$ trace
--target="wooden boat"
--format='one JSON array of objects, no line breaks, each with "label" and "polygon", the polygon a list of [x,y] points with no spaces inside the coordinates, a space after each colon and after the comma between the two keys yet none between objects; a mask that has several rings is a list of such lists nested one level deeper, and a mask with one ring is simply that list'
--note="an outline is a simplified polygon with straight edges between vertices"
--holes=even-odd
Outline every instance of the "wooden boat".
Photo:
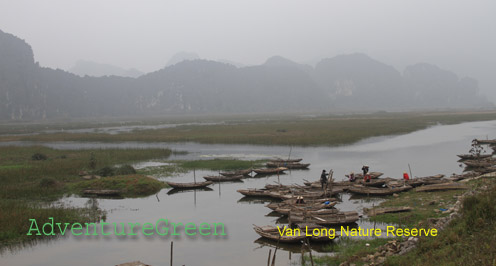
[{"label": "wooden boat", "polygon": [[276,190],[287,189],[285,190],[293,189],[297,189],[301,187],[302,186],[295,185],[291,185],[273,184],[267,184],[263,187],[266,189],[271,190]]},{"label": "wooden boat", "polygon": [[359,214],[355,211],[351,211],[349,212],[339,212],[335,214],[323,215],[310,215],[306,216],[301,214],[291,213],[289,216],[289,220],[291,224],[298,223],[312,223],[320,225],[325,225],[329,226],[342,225],[354,223],[359,220]]},{"label": "wooden boat", "polygon": [[496,164],[496,161],[492,160],[468,160],[463,162],[466,165],[470,167],[476,168],[483,167],[490,167]]},{"label": "wooden boat", "polygon": [[415,191],[418,192],[440,191],[443,190],[454,190],[465,189],[469,188],[465,185],[458,183],[448,183],[444,184],[441,184],[429,185],[418,187],[417,187]]},{"label": "wooden boat", "polygon": [[[309,237],[311,241],[316,242],[328,242],[333,241],[336,237],[337,239],[338,235],[326,235],[329,234],[328,228],[316,224],[310,223],[298,223],[300,224],[296,224],[296,227],[300,229],[303,232],[308,232],[311,236]],[[320,235],[314,235],[313,232],[316,229],[323,234]],[[322,233],[325,232],[327,233]]]},{"label": "wooden boat", "polygon": [[426,179],[440,179],[444,177],[444,174],[438,174],[437,175],[429,176],[421,177],[417,177],[415,178]]},{"label": "wooden boat", "polygon": [[454,182],[462,180],[469,178],[474,177],[478,175],[477,173],[471,171],[466,173],[458,175],[454,174],[448,178],[450,180]]},{"label": "wooden boat", "polygon": [[261,189],[240,189],[236,191],[244,195],[244,196],[257,197],[273,197],[270,191],[269,190]]},{"label": "wooden boat", "polygon": [[220,172],[220,175],[225,176],[232,176],[245,175],[249,175],[252,171],[252,169],[246,169],[244,170],[240,170],[229,172]]},{"label": "wooden boat", "polygon": [[[365,181],[361,179],[354,182],[356,184],[360,184],[364,186],[371,187],[383,187],[389,179],[372,179],[368,182],[365,182]],[[353,182],[348,182],[351,183]]]},{"label": "wooden boat", "polygon": [[187,189],[204,188],[214,183],[211,181],[200,182],[182,183],[178,183],[174,182],[166,181],[167,184],[172,187],[176,189]]},{"label": "wooden boat", "polygon": [[492,156],[491,154],[481,154],[477,155],[469,154],[461,154],[457,155],[460,159],[465,160],[476,160],[486,158],[488,158]]},{"label": "wooden boat", "polygon": [[483,140],[475,139],[474,141],[478,143],[476,144],[481,144],[496,145],[496,139],[490,140]]},{"label": "wooden boat", "polygon": [[266,163],[266,165],[269,169],[270,168],[285,167],[289,169],[307,169],[310,165],[309,163],[305,164],[301,163],[294,163],[276,162],[270,162]]},{"label": "wooden boat", "polygon": [[412,207],[408,207],[404,206],[406,207],[389,207],[379,208],[367,209],[367,211],[364,207],[364,210],[367,214],[370,217],[387,213],[410,212],[413,208]]},{"label": "wooden boat", "polygon": [[[381,179],[377,178],[378,179],[372,179],[368,182],[364,182],[362,177],[362,179],[357,179],[356,178],[354,182],[348,181],[334,181],[331,183],[333,188],[334,187],[344,187],[344,188],[358,184],[362,184],[366,186],[378,187],[382,187],[393,178],[385,178]],[[305,180],[304,185],[309,186],[313,188],[319,188],[322,186],[321,185],[320,181],[309,182],[308,180]]]},{"label": "wooden boat", "polygon": [[289,215],[290,213],[301,214],[319,215],[334,214],[340,212],[336,209],[332,207],[338,203],[336,202],[330,202],[328,205],[320,204],[300,206],[290,205],[282,206],[275,209],[274,211],[284,215]]},{"label": "wooden boat", "polygon": [[269,162],[278,163],[297,163],[299,162],[303,160],[301,158],[295,159],[282,159],[278,158],[278,159],[269,160]]},{"label": "wooden boat", "polygon": [[171,195],[183,193],[188,193],[192,191],[212,191],[214,190],[208,187],[202,187],[200,188],[173,188],[168,191],[167,192],[168,195]]},{"label": "wooden boat", "polygon": [[[355,182],[345,181],[333,181],[331,184],[332,187],[345,187],[356,184]],[[305,180],[304,185],[308,187],[315,188],[321,188],[321,185],[320,180],[311,182],[307,180],[303,179]]]},{"label": "wooden boat", "polygon": [[348,188],[348,192],[356,194],[367,195],[377,196],[381,196],[392,195],[392,194],[410,190],[413,187],[406,185],[408,186],[404,186],[392,188],[381,188],[367,187],[359,185],[355,185]]},{"label": "wooden boat", "polygon": [[281,232],[285,229],[283,228],[279,228],[272,226],[265,226],[261,227],[256,225],[254,225],[254,229],[256,233],[265,238],[282,243],[299,243],[304,240],[305,240],[307,236],[303,233],[297,235],[291,236],[287,236],[284,232],[281,236],[280,230]]},{"label": "wooden boat", "polygon": [[106,196],[118,196],[122,193],[121,192],[120,190],[113,190],[107,189],[103,190],[87,189],[88,190],[83,190],[83,193],[89,195]]},{"label": "wooden boat", "polygon": [[474,173],[475,172],[483,174],[494,172],[496,172],[496,167],[492,166],[493,167],[483,167],[474,169]]},{"label": "wooden boat", "polygon": [[304,198],[305,199],[315,199],[326,198],[331,196],[336,195],[344,191],[341,187],[333,187],[331,191],[328,189],[325,193],[320,189],[311,190],[289,191],[272,191],[271,193],[274,198],[278,198],[282,200],[292,199],[300,196]]},{"label": "wooden boat", "polygon": [[208,181],[219,182],[236,181],[238,181],[244,178],[244,176],[242,175],[239,175],[235,176],[208,176],[202,177]]},{"label": "wooden boat", "polygon": [[[289,252],[293,254],[301,254],[302,251],[301,244],[287,243],[278,243],[276,241],[262,237],[260,237],[254,241],[258,248],[262,248],[266,247],[272,249],[277,248],[279,253],[281,250]],[[313,252],[325,253],[329,252],[328,243],[320,242],[313,242],[310,248]],[[307,253],[309,249],[305,249],[304,252]]]},{"label": "wooden boat", "polygon": [[424,177],[420,177],[412,178],[406,181],[405,181],[401,179],[392,180],[386,183],[386,186],[390,188],[394,188],[404,186],[402,185],[407,185],[412,187],[416,187],[424,185],[437,184],[447,183],[451,181],[450,180],[445,178],[440,178],[445,175],[434,175],[436,176]]},{"label": "wooden boat", "polygon": [[[375,179],[378,178],[384,174],[380,172],[369,172],[369,173],[371,177],[371,179]],[[362,173],[355,173],[354,176],[355,174],[355,179],[357,180],[362,179],[363,181],[363,177],[364,178]],[[349,175],[344,175],[348,178],[349,178]]]},{"label": "wooden boat", "polygon": [[274,168],[258,169],[254,169],[253,171],[258,174],[261,175],[266,175],[282,173],[287,170],[288,170],[288,168],[282,167],[277,167],[279,168]]},{"label": "wooden boat", "polygon": [[336,202],[337,204],[337,199],[335,198],[312,199],[304,199],[305,203],[301,204],[295,202],[299,199],[295,198],[290,198],[292,199],[288,199],[281,202],[274,202],[269,204],[265,206],[272,210],[275,210],[280,207],[284,207],[292,205],[296,206],[315,205],[319,204],[322,208],[331,207],[335,205],[336,204],[323,204],[326,202],[332,203]]}]

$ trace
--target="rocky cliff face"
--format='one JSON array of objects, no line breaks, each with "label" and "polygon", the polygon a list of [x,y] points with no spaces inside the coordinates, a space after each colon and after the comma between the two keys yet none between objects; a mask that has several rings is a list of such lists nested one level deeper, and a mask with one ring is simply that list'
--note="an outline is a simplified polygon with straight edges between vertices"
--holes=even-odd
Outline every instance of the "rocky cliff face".
[{"label": "rocky cliff face", "polygon": [[34,62],[34,58],[32,49],[27,43],[12,35],[0,31],[0,119],[8,119],[13,120],[44,118],[44,96],[37,81],[37,74],[38,66]]},{"label": "rocky cliff face", "polygon": [[428,64],[419,64],[407,67],[403,75],[392,67],[377,61],[363,54],[343,55],[323,60],[315,67],[299,64],[278,56],[270,58],[262,65],[238,68],[229,64],[204,60],[187,60],[166,67],[158,71],[135,78],[114,76],[97,77],[79,76],[60,70],[39,67],[34,61],[31,47],[24,41],[12,35],[0,31],[0,120],[19,120],[64,117],[86,117],[161,114],[183,114],[273,112],[304,112],[342,110],[400,110],[424,108],[475,108],[493,105],[477,94],[478,82],[467,77],[460,79],[453,73]]}]

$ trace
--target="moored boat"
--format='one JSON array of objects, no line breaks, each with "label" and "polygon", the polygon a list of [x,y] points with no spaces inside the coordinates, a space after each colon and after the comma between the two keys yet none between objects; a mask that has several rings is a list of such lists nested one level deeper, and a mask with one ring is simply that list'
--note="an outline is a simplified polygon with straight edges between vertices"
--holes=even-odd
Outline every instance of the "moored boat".
[{"label": "moored boat", "polygon": [[220,172],[220,175],[227,176],[232,176],[245,175],[245,176],[250,174],[252,171],[252,169],[246,169],[242,170],[238,170],[229,172]]},{"label": "moored boat", "polygon": [[172,187],[176,189],[188,189],[201,188],[206,187],[214,183],[211,181],[200,182],[182,183],[178,183],[174,182],[166,181],[167,184]]},{"label": "moored boat", "polygon": [[356,194],[366,195],[381,196],[392,195],[392,194],[410,190],[412,187],[407,185],[393,188],[383,188],[367,187],[359,185],[355,185],[348,188],[348,192]]},{"label": "moored boat", "polygon": [[269,190],[261,189],[240,189],[236,191],[239,193],[240,193],[245,196],[256,197],[271,197],[272,199],[272,195],[270,191]]},{"label": "moored boat", "polygon": [[283,167],[290,169],[305,169],[309,167],[311,165],[308,163],[295,163],[277,162],[269,162],[265,164],[268,168],[272,168]]},{"label": "moored boat", "polygon": [[458,183],[448,183],[444,184],[439,184],[429,185],[418,187],[417,187],[415,191],[418,192],[440,191],[447,190],[455,190],[466,189],[468,188],[466,185]]},{"label": "moored boat", "polygon": [[282,227],[268,226],[259,227],[261,226],[254,225],[254,229],[256,233],[265,238],[282,243],[299,243],[307,238],[308,237],[304,234],[287,235],[285,230],[292,230],[286,226]]},{"label": "moored boat", "polygon": [[237,181],[239,181],[245,177],[242,175],[236,175],[234,176],[208,176],[202,177],[208,181],[219,182]]},{"label": "moored boat", "polygon": [[334,214],[320,215],[303,215],[295,213],[291,213],[289,216],[289,220],[291,224],[298,223],[312,223],[320,225],[325,225],[329,226],[340,225],[350,224],[354,223],[359,220],[359,214],[355,211],[350,211],[348,212],[339,212]]},{"label": "moored boat", "polygon": [[488,158],[492,156],[491,154],[480,154],[476,155],[470,154],[461,154],[457,155],[460,159],[465,160],[476,160],[486,158]]},{"label": "moored boat", "polygon": [[490,167],[496,164],[496,160],[491,159],[487,158],[488,159],[478,160],[469,160],[462,162],[469,167],[477,168],[478,167]]},{"label": "moored boat", "polygon": [[[378,178],[384,174],[381,172],[369,172],[369,174],[371,177],[371,179],[375,179]],[[362,173],[355,173],[354,175],[356,180],[362,179],[364,178]],[[344,175],[348,178],[349,178],[349,175]]]},{"label": "moored boat", "polygon": [[121,192],[120,190],[114,190],[106,189],[102,190],[92,189],[86,189],[88,190],[83,190],[83,193],[89,195],[106,196],[118,196],[122,193]]},{"label": "moored boat", "polygon": [[269,160],[269,162],[280,163],[296,163],[302,161],[302,158],[292,159],[282,159],[279,158],[275,159]]},{"label": "moored boat", "polygon": [[253,171],[258,174],[261,175],[266,175],[282,173],[287,170],[288,170],[288,168],[282,167],[276,167],[278,168],[274,168],[258,169],[254,169]]},{"label": "moored boat", "polygon": [[474,141],[479,144],[485,144],[492,145],[496,145],[496,139],[488,140],[479,139],[475,139]]}]

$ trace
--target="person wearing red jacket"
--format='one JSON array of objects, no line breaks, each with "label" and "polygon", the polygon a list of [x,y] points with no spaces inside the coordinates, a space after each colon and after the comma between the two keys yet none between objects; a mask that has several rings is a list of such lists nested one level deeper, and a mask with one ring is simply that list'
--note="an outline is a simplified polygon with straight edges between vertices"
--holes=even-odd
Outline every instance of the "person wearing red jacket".
[{"label": "person wearing red jacket", "polygon": [[408,173],[404,172],[403,175],[404,180],[407,181],[409,180],[409,176]]}]

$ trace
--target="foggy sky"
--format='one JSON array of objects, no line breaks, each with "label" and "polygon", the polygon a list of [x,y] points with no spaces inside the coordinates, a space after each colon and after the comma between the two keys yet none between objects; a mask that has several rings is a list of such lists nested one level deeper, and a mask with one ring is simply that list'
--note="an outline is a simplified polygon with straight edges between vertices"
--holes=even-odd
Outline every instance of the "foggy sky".
[{"label": "foggy sky", "polygon": [[347,53],[362,52],[380,61],[392,65],[402,72],[406,65],[422,62],[427,62],[455,72],[461,77],[470,76],[479,80],[482,92],[496,99],[496,51],[496,1],[490,0],[374,0],[355,1],[351,0],[192,0],[134,0],[0,0],[0,29],[26,40],[33,48],[36,60],[43,66],[68,69],[78,60],[82,59],[150,72],[163,68],[171,56],[180,51],[196,52],[204,59],[225,59],[246,64],[261,64],[270,56],[279,55],[301,63],[313,63],[322,58]]}]

